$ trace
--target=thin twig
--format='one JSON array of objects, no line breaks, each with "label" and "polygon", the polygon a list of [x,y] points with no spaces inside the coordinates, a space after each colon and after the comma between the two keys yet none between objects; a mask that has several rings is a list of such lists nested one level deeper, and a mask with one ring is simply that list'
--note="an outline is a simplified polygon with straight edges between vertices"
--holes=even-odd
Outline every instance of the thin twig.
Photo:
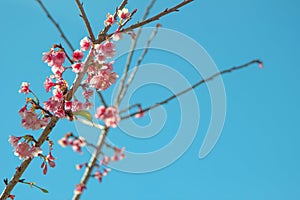
[{"label": "thin twig", "polygon": [[80,2],[80,0],[75,0],[77,5],[79,9],[81,14],[80,15],[83,19],[84,22],[86,26],[86,28],[88,32],[90,38],[93,43],[95,42],[95,39],[91,26],[86,14],[84,9],[83,7],[83,3]]},{"label": "thin twig", "polygon": [[107,106],[106,102],[102,94],[99,90],[96,90],[97,93],[104,107],[106,108]]},{"label": "thin twig", "polygon": [[[123,32],[125,33],[133,30],[137,28],[145,25],[154,21],[156,21],[160,19],[162,17],[168,14],[173,12],[177,12],[179,11],[178,9],[189,3],[193,2],[195,0],[184,0],[183,2],[169,9],[166,9],[160,13],[150,18],[137,23],[132,25],[127,28],[122,29],[120,30],[121,34]],[[106,37],[111,37],[113,34],[114,33],[110,34]]]},{"label": "thin twig", "polygon": [[[87,166],[80,182],[82,184],[86,186],[88,181],[92,174],[93,170],[96,165],[96,163],[101,152],[102,146],[104,145],[106,136],[107,136],[109,129],[107,128],[105,128],[100,135],[98,139],[97,146],[96,144],[97,148],[94,151],[89,162]],[[82,193],[77,193],[73,196],[72,200],[79,200],[81,196]]]},{"label": "thin twig", "polygon": [[166,99],[151,106],[146,108],[141,111],[135,112],[130,114],[126,116],[121,117],[121,120],[123,120],[131,117],[136,115],[137,114],[142,112],[146,112],[159,106],[163,105],[176,98],[190,91],[204,83],[212,80],[216,77],[221,75],[224,74],[244,68],[256,63],[261,65],[262,63],[262,61],[258,60],[253,60],[249,62],[242,65],[233,67],[222,71],[214,74],[208,78],[204,79],[201,80],[190,87],[178,93],[173,95]]},{"label": "thin twig", "polygon": [[[106,39],[106,35],[109,30],[111,27],[111,25],[108,25],[104,27],[104,29],[99,32],[98,37],[95,43],[99,43],[98,44],[102,42]],[[118,10],[122,10],[126,5],[128,2],[128,0],[123,0],[121,4],[117,7],[115,12],[113,16],[114,20],[116,20],[118,15]]]},{"label": "thin twig", "polygon": [[70,42],[67,38],[63,31],[62,30],[60,26],[54,19],[45,6],[41,0],[36,0],[39,4],[44,12],[45,12],[47,16],[57,29],[59,31],[60,35],[66,43],[68,46],[72,51],[73,52],[75,50]]},{"label": "thin twig", "polygon": [[124,109],[119,111],[119,114],[121,114],[132,109],[133,108],[137,107],[141,107],[141,104],[137,103],[137,104],[130,105],[130,106]]},{"label": "thin twig", "polygon": [[[135,39],[132,42],[132,43],[129,54],[128,55],[127,60],[125,66],[124,72],[121,79],[119,89],[115,102],[115,106],[119,107],[120,99],[121,95],[124,88],[124,85],[127,78],[127,76],[132,59],[133,55],[137,45],[137,42],[140,36],[142,29],[142,27],[140,27],[137,32],[136,35]],[[148,5],[144,14],[142,18],[142,22],[143,21],[148,17],[150,11],[154,5],[156,1],[157,0],[152,0],[149,5]]]},{"label": "thin twig", "polygon": [[139,58],[136,65],[133,70],[129,77],[127,82],[125,86],[124,87],[119,99],[119,102],[121,102],[124,97],[125,96],[128,89],[128,88],[133,80],[137,72],[140,65],[143,60],[149,49],[149,47],[152,41],[155,37],[157,33],[159,28],[160,28],[160,24],[158,24],[155,29],[152,33],[148,41],[147,42],[146,47],[145,47],[143,52]]}]

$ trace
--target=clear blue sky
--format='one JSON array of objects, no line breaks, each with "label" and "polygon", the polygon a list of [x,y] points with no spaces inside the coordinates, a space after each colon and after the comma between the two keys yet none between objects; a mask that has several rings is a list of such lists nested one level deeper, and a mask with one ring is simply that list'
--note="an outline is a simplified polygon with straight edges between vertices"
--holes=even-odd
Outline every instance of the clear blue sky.
[{"label": "clear blue sky", "polygon": [[[210,106],[209,95],[205,86],[195,90],[201,109],[201,120],[198,133],[193,143],[183,156],[170,166],[155,172],[144,174],[134,174],[112,171],[100,185],[95,179],[90,181],[82,199],[157,199],[264,200],[300,199],[300,163],[299,158],[300,148],[299,123],[300,99],[299,88],[300,26],[299,1],[293,0],[282,1],[262,0],[230,0],[226,1],[208,0],[198,0],[185,7],[178,13],[172,14],[159,21],[163,26],[183,33],[192,38],[204,47],[221,70],[257,58],[264,60],[265,67],[262,71],[255,67],[224,76],[227,100],[227,115],[221,138],[211,153],[204,159],[200,160],[197,156],[210,119]],[[22,81],[29,81],[42,99],[47,97],[43,91],[42,84],[45,78],[50,73],[49,69],[41,60],[41,53],[48,50],[52,44],[62,42],[56,30],[46,17],[35,1],[12,0],[0,2],[1,31],[0,35],[2,39],[1,57],[2,75],[1,79],[2,93],[1,97],[0,172],[0,178],[10,178],[20,161],[13,153],[7,139],[10,134],[20,135],[31,133],[20,127],[20,118],[17,113],[19,108],[23,106],[25,97],[17,92]],[[47,176],[42,175],[39,158],[33,162],[23,178],[36,182],[49,190],[50,194],[43,194],[39,191],[19,184],[13,192],[17,199],[63,200],[72,198],[74,186],[80,180],[81,172],[76,171],[74,165],[89,160],[88,151],[81,156],[68,149],[63,149],[56,144],[54,154],[58,157],[56,169],[50,169]],[[153,150],[164,145],[173,137],[172,132],[176,131],[179,115],[176,111],[179,102],[175,101],[165,106],[167,112],[175,113],[169,115],[165,126],[154,140],[138,140],[125,135],[119,130],[113,130],[110,138],[115,144],[137,151]],[[74,2],[53,0],[45,3],[75,46],[86,33]],[[84,4],[95,30],[101,29],[106,12],[113,12],[119,1],[104,0],[95,2],[87,0]],[[144,99],[145,105],[150,105],[168,96],[171,92],[166,89],[154,86],[144,89],[148,94],[138,93],[129,101],[140,102]],[[55,129],[51,138],[56,141],[69,131],[77,131],[73,125],[63,120]],[[159,57],[146,57],[145,63],[156,62],[162,60],[179,71],[184,63],[177,62],[162,53]],[[171,0],[159,0],[150,14],[156,13],[180,1]],[[146,1],[129,0],[129,9],[139,8],[135,20],[140,16],[146,6]],[[199,74],[188,73],[184,76],[192,83],[199,79]],[[147,117],[138,123],[147,123]]]}]

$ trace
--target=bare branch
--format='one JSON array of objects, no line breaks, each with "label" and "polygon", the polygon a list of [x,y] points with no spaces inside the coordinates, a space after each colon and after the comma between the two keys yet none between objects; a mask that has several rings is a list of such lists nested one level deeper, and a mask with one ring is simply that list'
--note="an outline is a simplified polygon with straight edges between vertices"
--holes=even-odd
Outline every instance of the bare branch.
[{"label": "bare branch", "polygon": [[102,130],[104,129],[104,126],[93,122],[91,122],[87,120],[81,118],[75,117],[74,116],[75,121],[76,119],[77,121],[89,126]]},{"label": "bare branch", "polygon": [[107,107],[107,105],[104,98],[102,94],[99,90],[96,90],[97,93],[104,107]]},{"label": "bare branch", "polygon": [[80,0],[75,0],[77,5],[79,9],[81,14],[80,15],[83,19],[85,24],[90,38],[93,43],[95,42],[95,39],[91,26],[86,14],[85,11],[83,7],[83,3],[80,2]]},{"label": "bare branch", "polygon": [[[139,27],[143,26],[154,21],[156,21],[160,19],[162,17],[170,13],[174,12],[178,12],[180,8],[189,3],[193,2],[195,0],[184,0],[183,2],[169,9],[166,9],[160,13],[148,19],[144,20],[141,22],[137,22],[137,23],[132,25],[127,28],[121,29],[120,32],[125,32],[125,33],[135,29]],[[109,34],[108,37],[110,37],[114,34]]]},{"label": "bare branch", "polygon": [[[132,59],[134,52],[136,48],[137,42],[140,36],[142,29],[142,27],[140,27],[137,32],[135,40],[133,40],[130,51],[128,55],[127,60],[125,66],[124,72],[122,76],[120,84],[118,93],[116,98],[115,105],[115,106],[119,107],[118,106],[120,102],[120,99],[122,92],[123,91],[125,82],[127,78],[127,76]],[[150,11],[154,5],[156,1],[157,0],[152,0],[149,5],[148,5],[142,19],[143,22],[148,16]]]},{"label": "bare branch", "polygon": [[[88,181],[92,174],[92,172],[95,166],[99,156],[101,153],[102,146],[105,144],[105,139],[108,133],[109,128],[105,128],[100,135],[98,139],[97,145],[96,145],[97,147],[93,153],[89,162],[87,166],[83,175],[80,183],[84,185],[86,185]],[[75,193],[72,199],[73,200],[79,200],[81,196],[81,193],[77,193],[76,195]]]},{"label": "bare branch", "polygon": [[253,60],[249,62],[242,65],[230,68],[214,74],[208,78],[204,79],[201,80],[190,87],[178,93],[173,95],[166,99],[151,106],[146,108],[141,111],[135,112],[130,114],[126,116],[121,117],[121,120],[123,120],[131,117],[137,114],[142,112],[146,112],[159,106],[163,105],[176,98],[190,91],[206,82],[213,80],[214,78],[223,74],[229,73],[240,69],[245,68],[251,65],[256,63],[257,64],[262,65],[262,61],[258,60]]},{"label": "bare branch", "polygon": [[133,70],[129,77],[127,82],[125,86],[124,87],[119,99],[119,102],[121,102],[124,97],[125,96],[128,89],[128,88],[133,80],[137,72],[140,65],[143,60],[149,49],[149,47],[152,41],[155,37],[157,33],[159,28],[160,28],[160,24],[158,24],[155,29],[152,33],[148,41],[147,42],[146,46],[142,54],[139,58],[136,65]]},{"label": "bare branch", "polygon": [[67,38],[63,31],[62,30],[60,26],[54,19],[45,6],[41,0],[36,0],[39,4],[44,12],[45,12],[47,16],[57,29],[59,31],[60,35],[66,43],[71,50],[73,51],[75,50],[70,42]]}]

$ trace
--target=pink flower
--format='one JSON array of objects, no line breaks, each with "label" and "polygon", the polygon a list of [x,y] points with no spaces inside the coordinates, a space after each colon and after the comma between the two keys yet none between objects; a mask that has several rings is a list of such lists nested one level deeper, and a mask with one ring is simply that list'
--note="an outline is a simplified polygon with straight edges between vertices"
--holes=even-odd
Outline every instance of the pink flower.
[{"label": "pink flower", "polygon": [[107,174],[112,170],[109,168],[105,168],[103,172],[103,176],[107,176]]},{"label": "pink flower", "polygon": [[52,87],[56,85],[57,84],[53,83],[51,78],[46,78],[45,82],[44,83],[44,87],[46,90],[46,92],[49,92],[52,88]]},{"label": "pink flower", "polygon": [[22,118],[21,123],[21,125],[27,129],[38,130],[45,126],[45,124],[46,126],[48,121],[45,121],[45,119],[41,120],[38,118],[37,114],[31,111],[26,110],[23,112],[19,112]]},{"label": "pink flower", "polygon": [[102,54],[98,54],[96,57],[99,63],[101,64],[105,63],[106,59],[106,56]]},{"label": "pink flower", "polygon": [[112,161],[117,161],[121,160],[125,158],[125,152],[124,154],[125,148],[114,148],[114,154],[111,158]]},{"label": "pink flower", "polygon": [[104,44],[100,44],[98,48],[98,50],[104,54],[104,56],[108,57],[109,58],[113,57],[115,54],[115,46],[112,42],[108,41],[107,40]]},{"label": "pink flower", "polygon": [[87,163],[83,163],[81,164],[77,164],[76,167],[77,170],[81,170],[84,166],[87,166]]},{"label": "pink flower", "polygon": [[72,108],[72,101],[66,101],[65,104],[65,110],[71,110]]},{"label": "pink flower", "polygon": [[51,69],[54,74],[60,77],[62,76],[62,74],[65,70],[66,69],[62,66],[53,66]]},{"label": "pink flower", "polygon": [[24,142],[22,142],[18,144],[15,149],[15,154],[17,157],[18,155],[20,159],[24,159],[22,158],[26,159],[24,160],[38,156],[38,154],[42,153],[42,150],[38,147],[30,147],[28,143]]},{"label": "pink flower", "polygon": [[73,54],[73,56],[72,56],[74,61],[78,61],[83,59],[84,55],[80,50],[75,50]]},{"label": "pink flower", "polygon": [[76,112],[77,111],[83,110],[83,103],[79,101],[76,99],[72,102],[72,112]]},{"label": "pink flower", "polygon": [[68,144],[68,139],[65,137],[61,138],[59,141],[58,139],[58,143],[63,147],[66,147],[69,143]]},{"label": "pink flower", "polygon": [[100,165],[109,165],[110,160],[111,162],[110,157],[106,156],[105,156],[104,155],[100,162]]},{"label": "pink flower", "polygon": [[103,120],[106,126],[116,128],[120,120],[119,113],[118,114],[118,109],[114,107],[110,107],[106,108],[104,106],[100,106],[97,110],[95,117]]},{"label": "pink flower", "polygon": [[100,182],[102,182],[103,175],[100,171],[96,171],[93,176]]},{"label": "pink flower", "polygon": [[52,51],[48,52],[44,52],[43,55],[42,60],[50,66],[53,66],[53,56]]},{"label": "pink flower", "polygon": [[58,51],[54,53],[53,56],[54,56],[53,59],[53,66],[60,67],[61,67],[64,62],[66,57],[65,53],[61,51]]},{"label": "pink flower", "polygon": [[110,70],[102,70],[96,75],[91,78],[90,82],[90,86],[97,89],[101,90],[105,90],[109,88],[111,85],[115,83],[118,76],[115,72],[111,72]]},{"label": "pink flower", "polygon": [[63,92],[62,94],[62,90],[61,92],[57,87],[56,89],[54,89],[52,93],[53,93],[53,96],[54,100],[58,101],[62,101],[64,97]]},{"label": "pink flower", "polygon": [[22,137],[16,137],[11,135],[10,137],[9,135],[9,141],[8,139],[9,142],[12,146],[13,147],[15,148],[17,145],[19,141]]},{"label": "pink flower", "polygon": [[58,109],[54,111],[55,116],[56,116],[60,118],[64,118],[65,117],[65,113],[64,109],[60,108],[58,108]]},{"label": "pink flower", "polygon": [[82,154],[82,147],[84,147],[86,145],[85,140],[83,137],[79,137],[79,138],[74,140],[70,139],[69,142],[69,143],[72,147],[72,148],[74,151],[80,153],[78,154]]},{"label": "pink flower", "polygon": [[12,200],[16,199],[15,198],[15,195],[10,194],[8,197],[9,198]]},{"label": "pink flower", "polygon": [[108,18],[104,21],[104,24],[105,26],[109,26],[113,24],[115,21],[113,15],[112,16],[109,12],[106,17]]},{"label": "pink flower", "polygon": [[72,65],[72,71],[75,73],[79,73],[83,71],[84,69],[83,64],[81,63],[76,63]]},{"label": "pink flower", "polygon": [[87,100],[83,105],[84,108],[88,110],[92,108],[93,107],[93,103]]},{"label": "pink flower", "polygon": [[117,32],[114,33],[112,37],[112,38],[114,41],[118,41],[122,39],[123,38],[123,34],[122,33],[117,31]]},{"label": "pink flower", "polygon": [[93,96],[93,92],[94,94],[93,90],[85,90],[83,93],[84,98],[87,99],[88,99]]},{"label": "pink flower", "polygon": [[31,92],[29,88],[30,84],[26,82],[23,82],[21,85],[21,87],[19,91],[19,93],[29,94],[27,93]]},{"label": "pink flower", "polygon": [[80,49],[83,51],[85,51],[89,49],[91,45],[91,44],[90,40],[86,37],[84,37],[80,42]]},{"label": "pink flower", "polygon": [[121,20],[125,20],[129,18],[130,16],[130,14],[127,8],[123,8],[122,10],[118,10],[117,15],[118,13],[118,15]]}]

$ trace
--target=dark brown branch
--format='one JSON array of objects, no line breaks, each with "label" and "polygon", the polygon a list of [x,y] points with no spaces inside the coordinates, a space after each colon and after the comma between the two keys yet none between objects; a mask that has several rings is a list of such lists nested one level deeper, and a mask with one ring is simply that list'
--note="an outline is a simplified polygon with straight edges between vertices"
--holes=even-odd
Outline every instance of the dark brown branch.
[{"label": "dark brown branch", "polygon": [[[135,40],[132,41],[132,43],[130,51],[128,55],[127,60],[125,66],[124,72],[122,76],[120,84],[119,89],[115,102],[115,106],[119,107],[118,106],[120,102],[120,98],[123,91],[125,82],[127,78],[127,76],[132,59],[134,52],[136,48],[137,42],[140,36],[142,29],[142,27],[140,27],[137,32]],[[156,1],[157,0],[152,0],[146,9],[145,13],[144,14],[142,20],[143,21],[148,17],[149,13]]]},{"label": "dark brown branch", "polygon": [[99,90],[96,90],[97,93],[104,107],[108,107],[107,106],[106,102],[102,94]]},{"label": "dark brown branch", "polygon": [[73,51],[75,50],[70,42],[67,38],[63,31],[62,30],[60,26],[54,19],[49,12],[45,6],[42,2],[41,0],[36,0],[39,4],[44,12],[45,12],[47,16],[57,29],[59,31],[60,35],[66,43],[71,50]]},{"label": "dark brown branch", "polygon": [[146,112],[159,106],[163,105],[176,98],[190,91],[206,82],[213,80],[214,78],[223,74],[229,73],[240,69],[245,68],[251,65],[256,63],[257,64],[262,65],[262,61],[258,60],[253,60],[249,62],[242,65],[230,68],[214,74],[208,78],[202,80],[196,83],[190,87],[178,93],[173,95],[166,99],[140,111],[132,113],[126,116],[121,117],[121,120],[123,120],[131,117],[137,114],[142,112]]},{"label": "dark brown branch", "polygon": [[75,0],[77,5],[79,9],[81,14],[80,15],[83,19],[84,22],[86,26],[86,28],[88,32],[90,38],[93,43],[95,42],[95,39],[91,26],[86,14],[84,9],[83,7],[83,3],[80,2],[80,0]]}]

